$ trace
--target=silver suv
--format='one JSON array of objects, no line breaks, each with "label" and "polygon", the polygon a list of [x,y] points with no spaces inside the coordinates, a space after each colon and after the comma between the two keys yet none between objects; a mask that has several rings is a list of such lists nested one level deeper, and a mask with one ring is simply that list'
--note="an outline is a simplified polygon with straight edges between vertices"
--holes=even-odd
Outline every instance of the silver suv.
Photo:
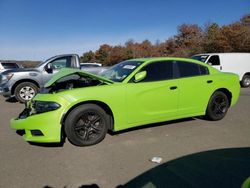
[{"label": "silver suv", "polygon": [[0,62],[0,73],[1,73],[7,70],[11,69],[22,68],[22,66],[21,66],[16,63],[2,62]]},{"label": "silver suv", "polygon": [[0,74],[0,94],[5,97],[9,97],[14,95],[17,100],[21,102],[25,102],[30,100],[36,95],[40,88],[42,88],[45,84],[47,82],[51,79],[53,75],[59,71],[60,69],[65,67],[70,68],[76,68],[80,69],[79,57],[75,54],[67,54],[65,55],[61,55],[55,56],[39,64],[34,68],[13,69],[5,71]]}]

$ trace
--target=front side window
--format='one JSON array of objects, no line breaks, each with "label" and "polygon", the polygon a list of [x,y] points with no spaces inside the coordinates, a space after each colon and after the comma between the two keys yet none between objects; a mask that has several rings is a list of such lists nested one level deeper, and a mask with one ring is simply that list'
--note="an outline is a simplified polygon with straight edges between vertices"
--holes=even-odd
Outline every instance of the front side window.
[{"label": "front side window", "polygon": [[188,77],[204,75],[208,75],[209,73],[209,71],[207,67],[194,63],[184,62],[178,61],[177,64],[179,72],[179,77]]},{"label": "front side window", "polygon": [[220,65],[220,60],[218,55],[214,55],[210,57],[208,61],[208,64],[213,66],[216,65]]},{"label": "front side window", "polygon": [[69,67],[71,67],[71,56],[66,56],[68,57],[64,57],[56,59],[55,60],[51,62],[51,65],[53,69],[59,69]]},{"label": "front side window", "polygon": [[173,79],[173,61],[161,61],[157,62],[151,63],[142,68],[141,71],[146,71],[147,73],[146,78],[141,81],[144,82],[159,81],[164,80]]}]

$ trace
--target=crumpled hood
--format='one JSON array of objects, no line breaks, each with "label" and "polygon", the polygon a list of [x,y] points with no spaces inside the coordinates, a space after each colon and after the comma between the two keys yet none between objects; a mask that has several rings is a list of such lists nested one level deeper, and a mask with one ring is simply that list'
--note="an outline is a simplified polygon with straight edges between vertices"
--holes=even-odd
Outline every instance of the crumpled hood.
[{"label": "crumpled hood", "polygon": [[52,79],[47,82],[44,87],[49,87],[54,83],[60,79],[66,76],[71,75],[76,73],[80,75],[86,76],[99,80],[103,81],[103,82],[111,84],[115,82],[104,77],[89,73],[90,72],[86,72],[78,69],[66,68],[62,68],[59,72],[52,77]]}]

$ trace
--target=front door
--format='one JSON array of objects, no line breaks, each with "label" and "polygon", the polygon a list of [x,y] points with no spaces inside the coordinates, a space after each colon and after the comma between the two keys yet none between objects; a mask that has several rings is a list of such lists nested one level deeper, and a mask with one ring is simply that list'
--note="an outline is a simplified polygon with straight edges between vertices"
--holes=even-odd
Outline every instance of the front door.
[{"label": "front door", "polygon": [[178,85],[177,81],[173,79],[173,61],[161,61],[151,63],[143,67],[140,71],[146,71],[147,75],[145,79],[138,83],[128,83],[126,90],[127,114],[127,121],[130,126],[147,123],[164,121],[172,118],[176,116],[177,112],[178,94]]},{"label": "front door", "polygon": [[212,57],[211,55],[207,61],[207,65],[208,64],[221,71],[222,71],[222,67],[220,63],[220,59],[218,55],[212,55]]}]

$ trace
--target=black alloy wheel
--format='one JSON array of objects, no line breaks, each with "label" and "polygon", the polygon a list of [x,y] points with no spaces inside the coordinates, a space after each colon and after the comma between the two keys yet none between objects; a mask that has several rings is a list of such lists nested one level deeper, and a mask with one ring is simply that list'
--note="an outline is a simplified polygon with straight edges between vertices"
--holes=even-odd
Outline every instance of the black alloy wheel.
[{"label": "black alloy wheel", "polygon": [[206,112],[206,118],[214,121],[222,119],[226,114],[228,110],[229,106],[229,100],[226,94],[220,91],[218,91],[214,93],[210,99]]},{"label": "black alloy wheel", "polygon": [[93,145],[98,143],[104,139],[107,132],[107,128],[109,123],[109,119],[108,116],[104,110],[100,107],[94,104],[86,104],[78,107],[73,110],[68,116],[65,122],[65,131],[68,138],[71,143],[78,146],[84,146]]},{"label": "black alloy wheel", "polygon": [[81,116],[75,124],[74,127],[75,134],[80,138],[86,141],[90,141],[100,136],[103,125],[103,121],[100,116],[100,115],[94,112],[89,111],[87,112]]}]

